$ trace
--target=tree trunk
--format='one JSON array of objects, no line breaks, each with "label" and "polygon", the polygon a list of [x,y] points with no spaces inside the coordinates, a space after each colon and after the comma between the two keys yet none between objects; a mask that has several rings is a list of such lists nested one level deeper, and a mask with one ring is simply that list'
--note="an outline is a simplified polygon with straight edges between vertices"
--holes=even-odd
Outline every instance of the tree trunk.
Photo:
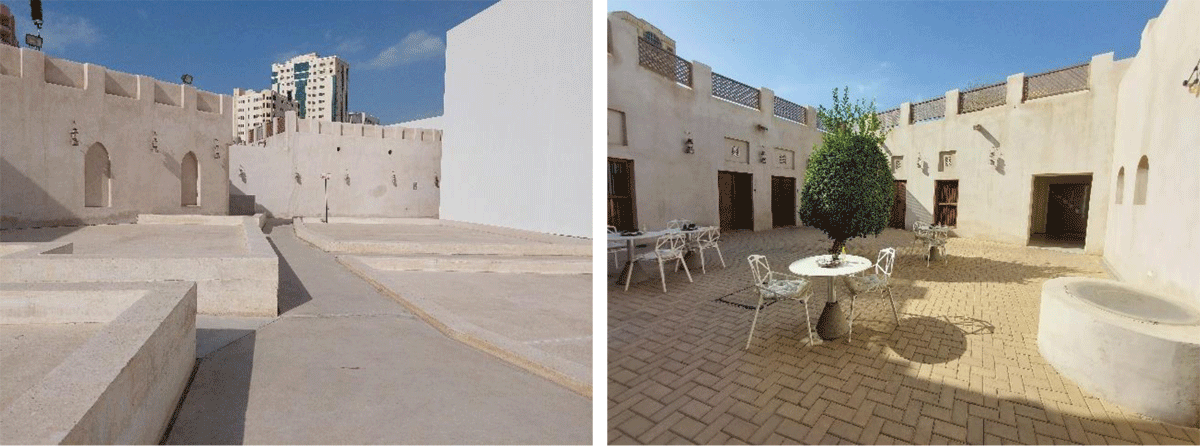
[{"label": "tree trunk", "polygon": [[834,243],[830,250],[830,253],[834,262],[838,261],[838,260],[846,241],[844,238],[839,240],[834,240]]}]

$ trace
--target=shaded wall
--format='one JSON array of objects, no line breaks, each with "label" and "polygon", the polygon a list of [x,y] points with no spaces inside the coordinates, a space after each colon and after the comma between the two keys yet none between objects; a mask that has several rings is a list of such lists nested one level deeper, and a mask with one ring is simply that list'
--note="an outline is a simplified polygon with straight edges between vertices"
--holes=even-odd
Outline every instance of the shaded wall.
[{"label": "shaded wall", "polygon": [[[227,158],[232,122],[232,99],[228,96],[196,90],[193,86],[167,83],[147,77],[111,71],[103,67],[47,57],[42,52],[0,45],[0,133],[3,137],[0,160],[0,223],[4,228],[19,227],[132,222],[138,214],[226,214],[228,207]],[[89,147],[100,142],[109,155],[111,206],[85,207],[85,156]],[[181,161],[188,152],[195,152],[201,173],[201,204],[193,208],[181,204]],[[71,143],[74,129],[78,145]]]},{"label": "shaded wall", "polygon": [[[1200,156],[1200,98],[1180,85],[1200,58],[1200,2],[1170,0],[1159,17],[1150,21],[1142,32],[1141,47],[1120,84],[1116,109],[1116,126],[1111,171],[1097,182],[1116,188],[1118,169],[1125,168],[1123,201],[1118,205],[1110,196],[1107,216],[1109,224],[1103,258],[1123,280],[1151,287],[1162,292],[1190,299],[1193,303],[1200,304]],[[1139,159],[1146,156],[1149,164],[1145,204],[1135,204],[1134,196]]]},{"label": "shaded wall", "polygon": [[445,177],[442,187],[440,218],[544,232],[590,237],[592,226],[592,47],[590,2],[529,2],[501,1],[447,32],[445,111],[440,123],[445,133],[442,169]]}]

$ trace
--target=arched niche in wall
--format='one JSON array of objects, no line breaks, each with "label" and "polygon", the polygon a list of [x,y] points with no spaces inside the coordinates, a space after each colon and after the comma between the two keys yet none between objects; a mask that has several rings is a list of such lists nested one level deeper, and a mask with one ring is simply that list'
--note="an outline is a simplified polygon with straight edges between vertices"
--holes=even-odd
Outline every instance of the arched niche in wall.
[{"label": "arched niche in wall", "polygon": [[1123,166],[1119,170],[1116,181],[1115,200],[1115,204],[1123,204],[1123,197],[1125,178],[1125,174]]},{"label": "arched niche in wall", "polygon": [[193,152],[188,152],[183,158],[181,162],[180,178],[181,180],[181,206],[199,206],[200,184],[200,171],[196,156]]},{"label": "arched niche in wall", "polygon": [[84,167],[84,193],[85,207],[111,207],[111,169],[110,160],[107,150],[101,143],[97,142],[90,146],[85,154]]},{"label": "arched niche in wall", "polygon": [[1134,189],[1134,205],[1144,205],[1146,201],[1148,176],[1148,159],[1144,154],[1139,161],[1136,173]]}]

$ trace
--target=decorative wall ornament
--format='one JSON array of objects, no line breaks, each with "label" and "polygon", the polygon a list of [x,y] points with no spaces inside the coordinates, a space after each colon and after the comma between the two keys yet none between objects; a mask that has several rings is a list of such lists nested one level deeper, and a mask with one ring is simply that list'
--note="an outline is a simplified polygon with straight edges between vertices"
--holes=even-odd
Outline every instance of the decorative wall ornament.
[{"label": "decorative wall ornament", "polygon": [[685,140],[684,145],[684,153],[690,154],[694,153],[694,144],[693,139],[689,137]]},{"label": "decorative wall ornament", "polygon": [[294,179],[297,184],[302,184],[302,177],[300,173],[298,172],[294,172]]},{"label": "decorative wall ornament", "polygon": [[157,131],[152,131],[151,147],[150,151],[153,153],[161,153],[158,145]]},{"label": "decorative wall ornament", "polygon": [[79,142],[78,135],[79,133],[76,122],[73,119],[72,124],[73,128],[69,133],[71,141],[71,146],[78,146]]},{"label": "decorative wall ornament", "polygon": [[766,164],[767,162],[767,157],[765,149],[764,151],[760,151],[759,158],[760,163],[762,164]]},{"label": "decorative wall ornament", "polygon": [[220,150],[220,144],[218,140],[214,138],[213,154],[213,158],[216,159],[220,159],[221,157]]},{"label": "decorative wall ornament", "polygon": [[398,187],[398,180],[396,175],[394,171],[393,171],[391,175],[391,177],[392,183],[394,187]]}]

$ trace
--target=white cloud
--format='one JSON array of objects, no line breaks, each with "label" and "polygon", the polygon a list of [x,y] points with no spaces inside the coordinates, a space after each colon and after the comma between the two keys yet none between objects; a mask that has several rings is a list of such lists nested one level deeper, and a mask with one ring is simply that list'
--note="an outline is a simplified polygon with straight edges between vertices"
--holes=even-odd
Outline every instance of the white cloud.
[{"label": "white cloud", "polygon": [[355,38],[351,39],[345,39],[340,42],[335,49],[335,53],[353,53],[361,51],[365,48],[364,40],[361,38]]},{"label": "white cloud", "polygon": [[413,32],[408,35],[397,44],[385,49],[377,56],[366,64],[366,68],[388,68],[427,59],[445,56],[445,43],[441,37],[433,36],[422,30]]},{"label": "white cloud", "polygon": [[48,52],[60,52],[72,47],[90,47],[100,41],[102,36],[98,29],[86,18],[73,16],[53,14],[48,12],[45,15],[45,20],[41,35],[44,40],[43,51]]}]

